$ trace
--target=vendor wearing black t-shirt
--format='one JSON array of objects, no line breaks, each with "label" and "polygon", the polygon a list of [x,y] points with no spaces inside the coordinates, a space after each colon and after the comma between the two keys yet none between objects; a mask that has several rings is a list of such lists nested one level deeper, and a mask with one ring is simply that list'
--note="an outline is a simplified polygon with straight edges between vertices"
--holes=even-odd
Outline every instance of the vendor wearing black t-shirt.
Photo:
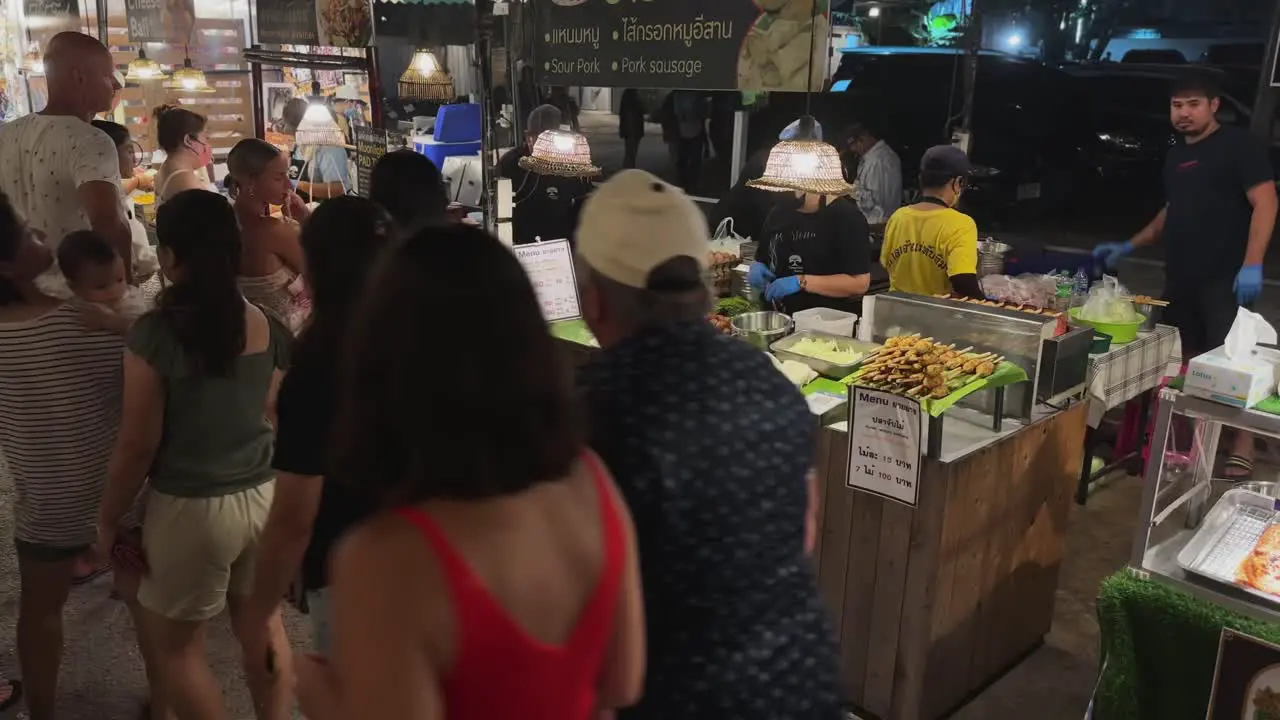
[{"label": "vendor wearing black t-shirt", "polygon": [[[1215,116],[1220,102],[1213,75],[1194,69],[1174,82],[1171,94],[1171,121],[1183,140],[1170,149],[1163,171],[1167,205],[1145,228],[1127,242],[1102,244],[1093,252],[1110,266],[1136,248],[1151,245],[1163,238],[1166,251],[1166,299],[1170,302],[1163,319],[1180,330],[1184,361],[1222,345],[1240,306],[1250,306],[1262,289],[1264,257],[1275,225],[1277,198],[1273,172],[1265,145],[1241,128],[1220,126]],[[1241,479],[1252,473],[1252,437],[1239,431],[1223,472],[1228,478]]]},{"label": "vendor wearing black t-shirt", "polygon": [[788,314],[807,309],[822,307],[857,313],[870,283],[870,258],[869,227],[862,213],[849,197],[811,194],[798,194],[777,202],[764,222],[759,245],[748,278],[750,285],[763,291],[764,305]]},{"label": "vendor wearing black t-shirt", "polygon": [[506,153],[498,161],[498,175],[512,180],[514,189],[521,185],[527,171],[519,167],[519,159],[530,156],[538,136],[544,131],[559,129],[561,124],[561,111],[553,105],[541,105],[530,112],[527,120],[524,142]]}]

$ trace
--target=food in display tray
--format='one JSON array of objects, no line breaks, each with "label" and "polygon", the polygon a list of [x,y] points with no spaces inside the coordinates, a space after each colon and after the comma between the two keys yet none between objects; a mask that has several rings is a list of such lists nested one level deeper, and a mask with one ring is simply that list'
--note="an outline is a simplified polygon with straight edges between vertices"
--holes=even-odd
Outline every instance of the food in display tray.
[{"label": "food in display tray", "polygon": [[957,350],[953,344],[947,345],[916,335],[889,337],[881,349],[870,355],[849,378],[858,385],[914,397],[942,399],[975,380],[991,376],[1004,358],[993,353],[973,353],[971,347]]},{"label": "food in display tray", "polygon": [[879,345],[815,330],[801,330],[772,344],[770,349],[781,358],[802,363],[814,369],[817,373],[834,380],[842,379],[852,373],[864,358],[880,349]]},{"label": "food in display tray", "polygon": [[1276,510],[1276,500],[1241,488],[1226,492],[1206,516],[1198,531],[1177,556],[1177,563],[1184,571],[1239,588],[1274,605],[1280,605],[1280,515]]}]

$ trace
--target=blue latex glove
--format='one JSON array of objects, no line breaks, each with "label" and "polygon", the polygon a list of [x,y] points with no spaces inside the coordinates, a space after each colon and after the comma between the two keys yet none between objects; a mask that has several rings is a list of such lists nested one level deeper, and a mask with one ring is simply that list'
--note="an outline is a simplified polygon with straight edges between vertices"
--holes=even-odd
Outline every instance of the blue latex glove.
[{"label": "blue latex glove", "polygon": [[749,269],[747,277],[748,284],[752,287],[758,290],[764,290],[775,278],[775,274],[769,270],[768,266],[761,262],[753,262]]},{"label": "blue latex glove", "polygon": [[1261,265],[1244,265],[1238,273],[1233,287],[1238,304],[1247,305],[1253,302],[1261,292],[1263,283],[1263,273]]},{"label": "blue latex glove", "polygon": [[1133,249],[1132,241],[1126,241],[1124,242],[1111,242],[1099,244],[1092,252],[1094,259],[1101,259],[1107,269],[1114,269],[1120,259],[1132,253]]},{"label": "blue latex glove", "polygon": [[800,292],[800,281],[799,276],[789,276],[774,281],[769,284],[765,292],[765,299],[770,302],[775,302],[789,296]]}]

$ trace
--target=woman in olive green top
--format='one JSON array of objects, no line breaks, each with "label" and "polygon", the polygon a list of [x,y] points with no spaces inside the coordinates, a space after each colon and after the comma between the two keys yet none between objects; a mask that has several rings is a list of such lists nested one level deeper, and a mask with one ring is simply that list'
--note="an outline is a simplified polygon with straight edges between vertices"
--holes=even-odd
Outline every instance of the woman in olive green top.
[{"label": "woman in olive green top", "polygon": [[[152,488],[143,527],[143,558],[148,570],[139,589],[139,601],[146,612],[142,638],[158,661],[160,678],[153,678],[153,693],[161,693],[180,717],[223,717],[222,691],[205,658],[204,623],[229,605],[233,627],[242,642],[260,650],[260,626],[242,628],[240,609],[249,592],[257,544],[272,501],[274,482],[271,467],[273,432],[267,417],[269,398],[286,363],[290,333],[280,321],[245,301],[235,280],[242,246],[234,210],[220,195],[202,190],[188,190],[174,196],[157,210],[158,259],[171,285],[157,298],[157,309],[139,318],[129,334],[124,363],[124,407],[117,446],[110,463],[108,485],[99,519],[99,552],[115,537],[117,522],[147,477]],[[245,666],[259,719],[286,717],[291,704],[288,645],[278,616],[273,619],[270,643],[277,662],[271,673],[257,657]]]}]

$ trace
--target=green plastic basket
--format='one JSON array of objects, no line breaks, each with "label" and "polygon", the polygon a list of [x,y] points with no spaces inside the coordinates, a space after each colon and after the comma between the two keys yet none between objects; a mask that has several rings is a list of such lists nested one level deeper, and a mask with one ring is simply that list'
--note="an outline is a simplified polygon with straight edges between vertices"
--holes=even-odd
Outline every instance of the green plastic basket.
[{"label": "green plastic basket", "polygon": [[1136,340],[1140,326],[1145,322],[1145,318],[1141,318],[1137,321],[1125,323],[1110,323],[1086,320],[1079,317],[1079,308],[1071,308],[1068,313],[1073,322],[1084,325],[1111,336],[1112,345],[1123,344]]}]

